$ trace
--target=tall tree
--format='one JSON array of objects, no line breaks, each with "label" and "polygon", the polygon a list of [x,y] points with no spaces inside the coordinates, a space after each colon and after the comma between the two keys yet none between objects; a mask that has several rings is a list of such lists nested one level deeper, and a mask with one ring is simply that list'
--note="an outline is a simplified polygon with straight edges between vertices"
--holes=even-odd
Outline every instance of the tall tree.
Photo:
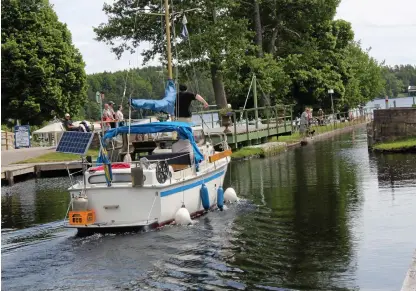
[{"label": "tall tree", "polygon": [[40,124],[56,115],[63,116],[65,112],[76,114],[86,100],[86,75],[84,69],[85,65],[79,52],[73,45],[70,33],[65,25],[59,21],[48,0],[35,0],[31,1],[17,0],[2,0],[2,11],[1,15],[2,23],[2,96],[1,100],[3,121],[10,118],[19,119],[24,123]]}]

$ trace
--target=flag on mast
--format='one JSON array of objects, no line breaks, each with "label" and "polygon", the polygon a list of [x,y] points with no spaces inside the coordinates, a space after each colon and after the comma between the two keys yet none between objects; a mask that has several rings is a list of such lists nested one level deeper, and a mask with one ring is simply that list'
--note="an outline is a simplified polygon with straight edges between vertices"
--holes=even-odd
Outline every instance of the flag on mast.
[{"label": "flag on mast", "polygon": [[183,26],[182,28],[181,35],[184,39],[188,39],[189,35],[188,30],[186,24],[187,24],[187,20],[185,15],[184,14],[182,21]]}]

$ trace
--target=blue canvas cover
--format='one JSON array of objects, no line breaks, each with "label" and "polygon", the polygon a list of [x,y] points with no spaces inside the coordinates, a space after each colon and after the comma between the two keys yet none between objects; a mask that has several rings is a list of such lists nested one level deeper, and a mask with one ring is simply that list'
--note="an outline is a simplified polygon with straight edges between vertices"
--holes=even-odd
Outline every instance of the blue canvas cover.
[{"label": "blue canvas cover", "polygon": [[[183,122],[154,122],[152,123],[147,123],[143,124],[131,125],[130,130],[130,134],[141,134],[156,133],[169,132],[176,131],[181,139],[185,139],[189,140],[193,148],[194,155],[196,164],[199,164],[204,158],[198,147],[195,142],[191,126],[187,123]],[[115,128],[106,132],[103,138],[104,147],[106,143],[106,140],[116,137],[118,134],[127,133],[129,132],[129,126],[124,126],[122,127]]]},{"label": "blue canvas cover", "polygon": [[134,109],[148,109],[157,112],[164,112],[174,116],[174,110],[177,92],[176,91],[175,85],[173,80],[168,80],[165,90],[165,94],[164,98],[160,100],[142,99],[130,99],[131,104]]}]

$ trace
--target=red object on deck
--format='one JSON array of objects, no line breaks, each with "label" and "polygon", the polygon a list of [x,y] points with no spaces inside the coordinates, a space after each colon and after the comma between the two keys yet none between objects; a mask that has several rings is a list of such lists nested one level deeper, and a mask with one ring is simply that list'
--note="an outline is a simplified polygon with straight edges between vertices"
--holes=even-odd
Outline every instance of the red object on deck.
[{"label": "red object on deck", "polygon": [[[111,168],[114,169],[123,169],[130,168],[130,164],[128,163],[113,163],[115,164],[111,164]],[[93,167],[88,170],[90,171],[102,171],[104,170],[104,166],[102,164],[101,166]]]}]

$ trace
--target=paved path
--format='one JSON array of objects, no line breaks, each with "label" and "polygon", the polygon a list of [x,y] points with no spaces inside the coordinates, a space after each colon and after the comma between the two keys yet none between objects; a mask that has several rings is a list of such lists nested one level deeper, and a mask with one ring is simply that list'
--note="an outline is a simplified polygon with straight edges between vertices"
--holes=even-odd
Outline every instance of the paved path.
[{"label": "paved path", "polygon": [[4,166],[31,158],[34,158],[50,152],[54,152],[55,151],[55,147],[34,147],[32,148],[15,149],[11,150],[2,150],[1,153],[1,165]]}]

